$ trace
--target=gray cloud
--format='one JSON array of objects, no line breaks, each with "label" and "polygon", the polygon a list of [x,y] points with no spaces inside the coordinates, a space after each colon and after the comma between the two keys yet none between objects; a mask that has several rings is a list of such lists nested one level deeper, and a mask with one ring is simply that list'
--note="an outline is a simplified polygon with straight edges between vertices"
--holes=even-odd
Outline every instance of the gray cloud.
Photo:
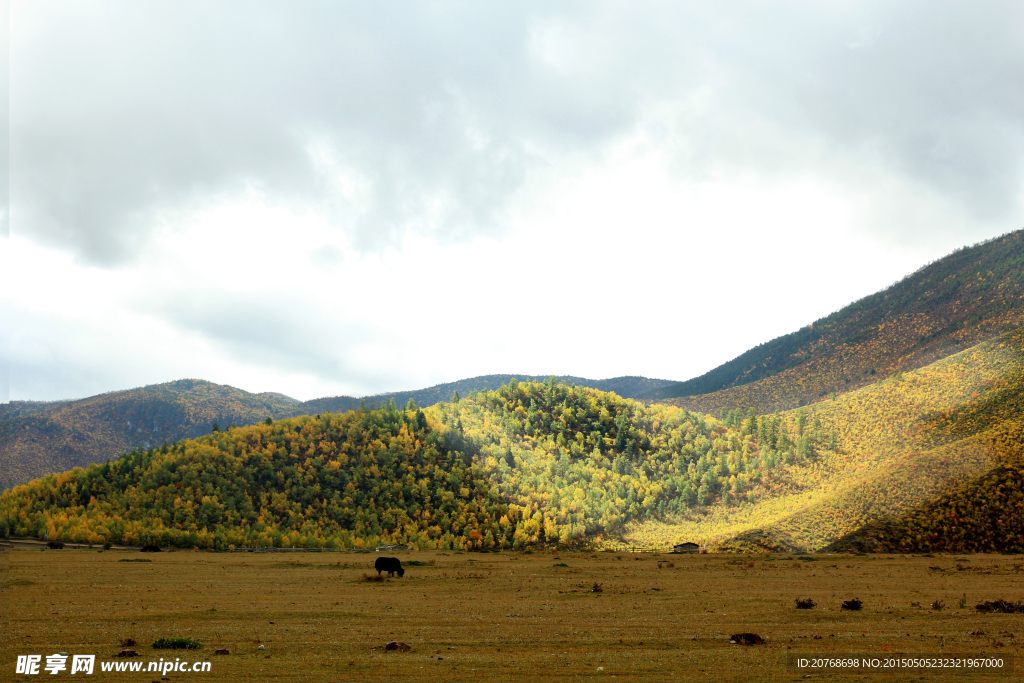
[{"label": "gray cloud", "polygon": [[[410,229],[455,241],[504,228],[508,206],[531,173],[573,154],[601,156],[608,145],[644,125],[676,156],[676,171],[696,179],[717,172],[870,174],[881,166],[950,201],[980,221],[1008,221],[1005,230],[1018,226],[1024,165],[1024,6],[1015,2],[966,5],[925,3],[798,4],[728,4],[515,3],[80,3],[22,4],[12,25],[11,188],[15,230],[47,243],[63,245],[88,262],[109,265],[130,261],[150,235],[180,212],[256,189],[275,203],[315,208],[368,251],[392,244]],[[922,226],[904,226],[908,239],[926,235]]]}]

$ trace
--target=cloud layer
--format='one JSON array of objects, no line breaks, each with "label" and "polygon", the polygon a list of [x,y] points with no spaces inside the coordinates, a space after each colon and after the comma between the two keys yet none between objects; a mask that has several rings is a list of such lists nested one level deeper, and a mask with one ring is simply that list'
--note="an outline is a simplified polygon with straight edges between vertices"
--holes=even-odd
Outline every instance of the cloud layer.
[{"label": "cloud layer", "polygon": [[[96,295],[78,306],[109,316],[106,327],[44,295],[14,286],[4,306],[12,317],[12,396],[54,398],[192,374],[233,366],[219,378],[256,389],[369,392],[487,372],[534,371],[593,375],[644,374],[682,379],[883,285],[952,248],[1020,227],[1024,195],[1024,8],[1017,2],[937,6],[933,3],[644,3],[243,3],[22,2],[13,4],[11,37],[11,248],[25,264],[39,258],[36,276]],[[762,328],[725,323],[699,334],[662,321],[662,333],[676,339],[655,362],[627,362],[630,343],[652,331],[652,321],[686,296],[729,301],[754,288],[786,298]],[[432,336],[511,327],[525,308],[530,325],[582,325],[600,338],[591,351],[525,353],[518,339],[448,355]],[[614,288],[649,285],[666,297],[609,298],[628,308],[635,332],[601,331],[605,307],[577,302],[559,317],[538,280],[573,288],[569,276],[619,279]],[[120,325],[178,341],[191,352],[127,353],[135,370],[118,370],[100,342],[88,354],[61,339],[102,337]],[[490,273],[517,271],[519,287],[553,309],[539,313],[509,294],[507,320],[488,312],[488,300],[452,291]],[[811,276],[847,273],[829,296],[785,296],[794,264]],[[873,266],[819,263],[825,246],[876,260]],[[391,319],[412,286],[430,314],[416,310],[398,327]],[[379,310],[359,300],[378,292],[388,300]],[[566,344],[573,336],[563,328],[547,337]],[[402,360],[420,349],[436,360]]]}]

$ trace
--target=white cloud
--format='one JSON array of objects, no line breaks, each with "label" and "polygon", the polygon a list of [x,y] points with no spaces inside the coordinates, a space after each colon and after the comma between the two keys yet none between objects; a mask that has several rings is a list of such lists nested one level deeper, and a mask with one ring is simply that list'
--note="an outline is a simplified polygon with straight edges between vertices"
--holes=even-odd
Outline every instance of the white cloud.
[{"label": "white cloud", "polygon": [[392,14],[363,4],[15,3],[12,50],[12,286],[6,293],[12,398],[61,398],[189,376],[301,397],[404,389],[491,372],[688,378],[882,287],[953,248],[1020,227],[1024,204],[1023,12],[1016,3],[935,9],[934,4],[741,4],[720,8],[702,4],[406,5]]},{"label": "white cloud", "polygon": [[[321,395],[377,393],[494,372],[553,373],[600,377],[631,374],[680,379],[696,375],[766,339],[783,334],[887,284],[921,264],[923,253],[889,248],[856,230],[863,217],[844,190],[811,178],[782,184],[749,177],[694,184],[672,176],[670,155],[635,140],[614,150],[601,166],[553,170],[524,189],[507,234],[450,245],[410,233],[399,246],[370,254],[360,253],[319,217],[267,207],[258,196],[202,212],[177,230],[160,233],[136,263],[113,270],[84,266],[66,254],[16,237],[14,280],[27,284],[10,304],[19,334],[14,343],[13,396],[52,398],[193,375],[257,391],[276,390],[304,399]],[[63,385],[53,375],[70,369]]]}]

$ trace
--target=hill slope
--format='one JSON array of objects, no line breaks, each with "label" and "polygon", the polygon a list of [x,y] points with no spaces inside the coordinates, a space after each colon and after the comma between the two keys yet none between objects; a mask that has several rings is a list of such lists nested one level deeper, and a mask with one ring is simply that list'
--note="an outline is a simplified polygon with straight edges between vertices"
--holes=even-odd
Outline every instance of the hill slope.
[{"label": "hill slope", "polygon": [[[695,512],[678,521],[654,521],[632,527],[631,536],[644,541],[691,536],[710,543],[726,544],[732,539],[741,539],[740,545],[818,550],[849,534],[864,536],[879,523],[898,519],[924,508],[934,523],[943,495],[971,499],[976,509],[1000,510],[1011,515],[1020,515],[1013,498],[1001,503],[984,482],[1010,476],[1003,466],[1013,468],[1024,427],[1024,330],[1018,330],[930,365],[808,407],[779,414],[783,422],[794,423],[801,412],[836,431],[837,451],[808,465],[788,468],[784,486],[767,493],[755,506],[719,507]],[[974,550],[988,549],[995,527],[965,539]],[[925,546],[910,544],[903,549]],[[941,518],[939,527],[949,523]]]},{"label": "hill slope", "polygon": [[[730,478],[729,471],[744,466],[751,440],[737,420],[722,425],[676,408],[645,405],[610,393],[548,381],[544,384],[512,382],[499,390],[427,409],[397,410],[392,403],[378,410],[301,417],[229,430],[145,451],[135,451],[109,463],[44,477],[0,495],[0,517],[13,519],[13,534],[48,532],[51,538],[169,543],[212,547],[273,542],[353,545],[398,542],[430,547],[502,546],[620,534],[627,522],[725,500],[748,484],[744,476]],[[767,471],[778,464],[770,455],[762,464]]]},{"label": "hill slope", "polygon": [[209,433],[214,421],[224,428],[229,424],[250,424],[297,410],[300,402],[280,394],[255,394],[201,380],[181,380],[173,382],[100,395],[80,400],[37,403],[15,401],[5,405],[6,415],[0,422],[0,439],[5,446],[0,456],[0,487],[6,488],[46,474],[105,461],[124,452]]},{"label": "hill slope", "polygon": [[960,551],[1018,547],[1020,511],[1019,464],[1024,423],[1024,328],[929,365],[800,409],[768,415],[731,411],[721,420],[672,406],[645,404],[589,388],[556,383],[517,382],[423,410],[411,406],[294,418],[239,428],[123,456],[114,462],[47,476],[0,495],[0,517],[13,519],[14,534],[49,532],[51,538],[170,543],[213,547],[260,543],[358,546],[392,542],[439,548],[505,547],[536,543],[632,539],[651,546],[691,540],[722,547],[759,547],[817,550],[845,540],[901,549],[932,547],[954,517],[971,531],[956,542]]},{"label": "hill slope", "polygon": [[493,539],[508,527],[507,509],[465,456],[452,448],[440,430],[432,429],[422,411],[383,410],[305,417],[235,429],[150,450],[131,452],[112,462],[43,478],[0,495],[0,508],[12,523],[12,534],[48,534],[51,539],[225,548],[230,545],[323,546],[346,547],[405,542],[446,546]]},{"label": "hill slope", "polygon": [[655,390],[644,397],[655,399],[673,399],[670,403],[717,415],[722,409],[753,406],[759,413],[790,409],[866,385],[899,372],[915,369],[1008,331],[1024,325],[1024,231],[1019,231],[961,250],[923,268],[885,290],[854,303],[798,331],[763,344],[695,379]]},{"label": "hill slope", "polygon": [[974,400],[956,410],[932,416],[930,428],[934,439],[950,442],[983,436],[996,455],[997,465],[982,476],[951,489],[938,498],[900,515],[870,523],[845,535],[829,546],[836,550],[870,550],[884,552],[1024,552],[1024,369],[1019,367],[998,382],[983,400]]},{"label": "hill slope", "polygon": [[[463,395],[478,391],[497,388],[511,379],[513,375],[489,375],[439,385],[425,389],[359,398],[343,397],[322,398],[304,402],[276,393],[253,394],[236,388],[200,380],[182,380],[125,391],[113,392],[75,401],[39,402],[14,401],[0,406],[0,440],[5,446],[0,453],[0,488],[6,488],[46,474],[104,462],[125,452],[210,433],[213,422],[224,428],[229,425],[246,426],[266,420],[326,412],[345,412],[365,405],[377,408],[392,400],[403,407],[411,398],[420,406],[429,406],[451,397],[456,391]],[[564,377],[565,382],[614,390],[625,396],[633,396],[671,382],[637,377],[624,377],[605,380]]]}]

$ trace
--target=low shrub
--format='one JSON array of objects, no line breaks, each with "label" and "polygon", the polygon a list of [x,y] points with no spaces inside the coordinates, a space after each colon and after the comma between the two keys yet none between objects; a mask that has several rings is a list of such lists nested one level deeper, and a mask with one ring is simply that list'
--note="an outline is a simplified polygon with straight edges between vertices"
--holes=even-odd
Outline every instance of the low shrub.
[{"label": "low shrub", "polygon": [[858,611],[862,609],[862,601],[854,597],[853,599],[845,601],[841,604],[841,609],[844,610]]},{"label": "low shrub", "polygon": [[986,601],[976,605],[976,610],[985,613],[1024,613],[1024,601],[1013,602],[1002,599],[998,599],[994,601]]},{"label": "low shrub", "polygon": [[795,599],[796,609],[811,609],[815,607],[817,603],[812,599]]},{"label": "low shrub", "polygon": [[202,647],[201,643],[191,638],[179,638],[163,638],[159,639],[152,644],[152,648],[157,649],[198,649]]}]

